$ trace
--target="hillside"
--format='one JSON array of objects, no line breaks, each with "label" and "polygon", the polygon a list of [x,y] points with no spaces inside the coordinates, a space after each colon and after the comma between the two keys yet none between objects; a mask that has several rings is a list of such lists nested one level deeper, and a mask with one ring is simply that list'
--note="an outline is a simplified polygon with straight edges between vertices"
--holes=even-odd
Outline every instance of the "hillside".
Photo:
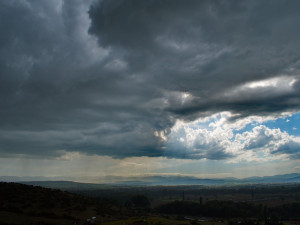
[{"label": "hillside", "polygon": [[98,221],[102,217],[109,217],[110,214],[116,214],[118,210],[116,206],[97,200],[58,190],[15,183],[8,183],[0,182],[0,224],[74,224],[75,221],[79,221],[81,225],[87,219],[96,216]]}]

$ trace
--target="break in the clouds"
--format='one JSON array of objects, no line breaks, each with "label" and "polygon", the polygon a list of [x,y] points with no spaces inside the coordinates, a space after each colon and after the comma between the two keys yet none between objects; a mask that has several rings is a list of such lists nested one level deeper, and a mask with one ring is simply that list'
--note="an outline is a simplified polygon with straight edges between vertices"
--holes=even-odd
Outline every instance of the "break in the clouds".
[{"label": "break in the clouds", "polygon": [[279,119],[273,118],[267,118],[259,116],[253,116],[237,120],[234,122],[231,121],[234,116],[229,112],[224,112],[190,122],[178,121],[172,128],[167,143],[167,149],[168,155],[172,155],[177,158],[203,159],[202,158],[217,160],[224,159],[231,161],[264,161],[272,159],[286,158],[297,159],[299,158],[300,139],[299,136],[288,134],[288,132],[279,128],[270,128],[265,125],[263,121],[275,121]]},{"label": "break in the clouds", "polygon": [[[294,118],[300,107],[300,43],[299,12],[300,2],[279,0],[270,2],[264,1],[128,0],[77,1],[58,0],[24,1],[13,0],[0,2],[0,147],[1,157],[23,156],[28,157],[59,157],[70,152],[119,158],[138,156],[195,159],[228,160],[233,162],[239,160],[256,161],[270,159],[299,159],[300,136],[284,130],[281,126],[269,127],[266,122]],[[294,124],[285,122],[297,130],[299,119]]]}]

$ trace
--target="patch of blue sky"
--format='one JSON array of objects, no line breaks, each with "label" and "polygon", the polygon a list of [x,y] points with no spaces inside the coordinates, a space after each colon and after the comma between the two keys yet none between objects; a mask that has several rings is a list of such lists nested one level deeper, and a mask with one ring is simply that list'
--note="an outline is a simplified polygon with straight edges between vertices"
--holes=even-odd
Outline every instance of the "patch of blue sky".
[{"label": "patch of blue sky", "polygon": [[244,127],[241,129],[235,129],[232,131],[234,136],[235,136],[235,135],[240,133],[240,134],[245,132],[250,131],[255,127],[259,125],[259,123],[254,121],[253,122],[248,124]]},{"label": "patch of blue sky", "polygon": [[289,135],[300,136],[300,112],[298,112],[288,117],[282,118],[280,118],[276,120],[272,120],[264,122],[262,124],[269,128],[273,129],[277,129],[279,128],[282,132],[284,131],[288,133]]},{"label": "patch of blue sky", "polygon": [[238,129],[233,130],[233,132],[234,136],[239,133],[243,133],[249,131],[250,131],[255,127],[260,125],[264,125],[269,128],[272,129],[277,129],[279,128],[282,132],[286,131],[289,135],[300,136],[300,112],[297,112],[290,116],[282,118],[279,118],[275,120],[271,120],[267,121],[261,123],[254,121],[253,122],[248,124],[244,127],[243,128],[238,130]]}]

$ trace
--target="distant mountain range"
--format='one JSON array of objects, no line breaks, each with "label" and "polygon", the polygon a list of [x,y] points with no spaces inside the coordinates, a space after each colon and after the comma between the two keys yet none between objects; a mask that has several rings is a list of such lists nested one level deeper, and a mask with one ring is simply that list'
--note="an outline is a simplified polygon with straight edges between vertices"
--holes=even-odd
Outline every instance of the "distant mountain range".
[{"label": "distant mountain range", "polygon": [[291,174],[277,175],[273,176],[255,177],[251,177],[242,179],[232,178],[220,178],[216,179],[212,178],[211,179],[207,178],[208,179],[194,177],[190,176],[152,176],[140,178],[135,178],[127,181],[119,182],[119,184],[128,185],[219,185],[242,184],[249,184],[256,183],[254,184],[267,183],[296,183],[300,182],[300,174],[296,173]]},{"label": "distant mountain range", "polygon": [[[0,181],[21,183],[47,187],[53,188],[68,189],[92,189],[107,188],[113,186],[146,186],[169,185],[226,185],[249,184],[259,184],[294,183],[300,183],[300,173],[293,173],[291,174],[277,175],[273,176],[255,177],[251,177],[242,179],[232,178],[207,179],[190,176],[155,176],[137,177],[133,177],[126,179],[124,178],[118,181],[118,179],[113,183],[106,184],[92,183],[82,183],[70,181],[66,181],[58,180],[54,178],[50,179],[45,177],[10,177],[6,176],[0,177]],[[112,178],[109,179],[113,180]]]}]

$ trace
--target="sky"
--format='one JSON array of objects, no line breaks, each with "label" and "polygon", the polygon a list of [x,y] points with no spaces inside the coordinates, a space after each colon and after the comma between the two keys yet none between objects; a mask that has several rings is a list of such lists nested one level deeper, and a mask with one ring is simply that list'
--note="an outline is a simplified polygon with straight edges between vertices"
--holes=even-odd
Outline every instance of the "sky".
[{"label": "sky", "polygon": [[299,1],[277,0],[272,1],[262,0],[231,1],[217,0],[52,0],[8,0],[0,3],[0,176],[43,177],[88,182],[106,182],[125,178],[158,175],[192,176],[209,178],[262,176],[300,172],[300,52]]}]

